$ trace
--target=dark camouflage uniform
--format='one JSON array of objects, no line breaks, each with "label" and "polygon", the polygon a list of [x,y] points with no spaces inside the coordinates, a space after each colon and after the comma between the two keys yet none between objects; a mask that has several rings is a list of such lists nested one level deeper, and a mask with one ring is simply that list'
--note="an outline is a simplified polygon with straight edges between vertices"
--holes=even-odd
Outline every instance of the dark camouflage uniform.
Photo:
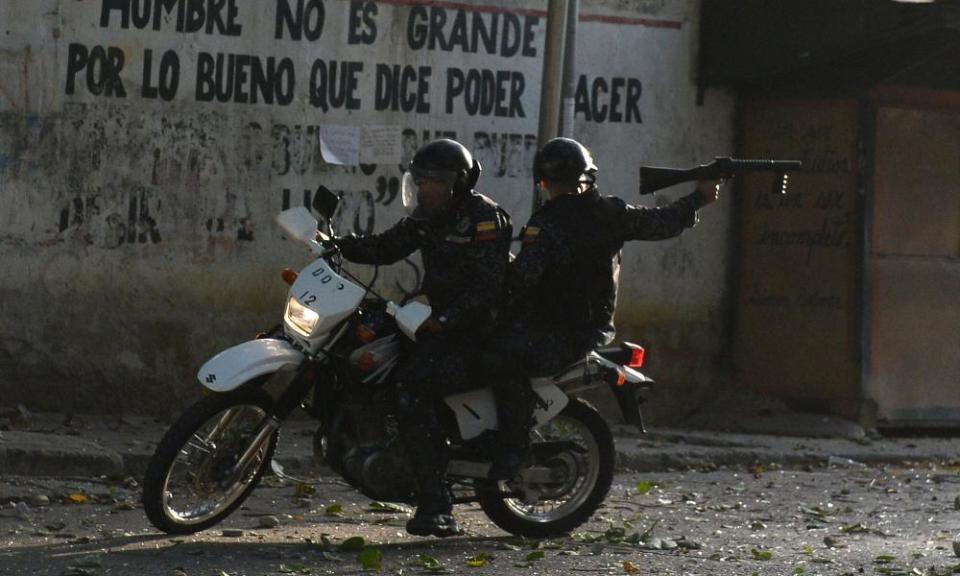
[{"label": "dark camouflage uniform", "polygon": [[510,267],[508,281],[510,324],[497,332],[492,347],[500,361],[488,360],[497,376],[494,380],[499,405],[523,405],[526,377],[553,374],[584,356],[593,347],[609,343],[614,337],[613,323],[623,243],[632,240],[659,240],[673,237],[697,223],[697,210],[704,203],[699,193],[693,193],[665,207],[651,209],[627,205],[622,199],[592,192],[563,195],[549,201],[533,214],[523,231],[521,252]]},{"label": "dark camouflage uniform", "polygon": [[470,388],[471,363],[476,356],[474,351],[482,339],[489,336],[503,299],[512,228],[507,214],[491,200],[480,194],[454,194],[452,209],[443,217],[428,221],[405,218],[383,233],[367,237],[346,237],[337,242],[345,258],[354,262],[374,264],[391,264],[420,249],[424,268],[422,291],[428,298],[434,318],[444,327],[440,332],[419,334],[415,346],[401,361],[396,373],[399,429],[406,452],[412,463],[417,483],[417,519],[423,513],[427,525],[441,531],[455,527],[454,519],[443,520],[452,513],[452,499],[445,493],[446,443],[435,409],[440,397]]},{"label": "dark camouflage uniform", "polygon": [[381,234],[363,237],[348,236],[337,241],[343,256],[352,262],[389,265],[421,249],[424,271],[422,289],[443,329],[440,333],[423,335],[398,370],[398,379],[404,388],[418,394],[448,394],[469,388],[467,362],[476,355],[470,352],[478,341],[489,336],[497,310],[503,303],[506,270],[512,228],[507,214],[488,198],[476,193],[455,196],[451,212],[439,220],[424,221],[405,218]]}]

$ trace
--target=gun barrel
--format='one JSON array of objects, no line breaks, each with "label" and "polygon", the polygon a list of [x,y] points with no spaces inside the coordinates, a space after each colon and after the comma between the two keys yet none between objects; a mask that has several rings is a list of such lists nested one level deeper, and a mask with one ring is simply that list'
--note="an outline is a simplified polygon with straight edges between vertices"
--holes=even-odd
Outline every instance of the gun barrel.
[{"label": "gun barrel", "polygon": [[802,162],[794,160],[753,159],[752,159],[730,159],[730,164],[729,168],[734,172],[760,171],[783,172],[799,170],[802,166]]}]

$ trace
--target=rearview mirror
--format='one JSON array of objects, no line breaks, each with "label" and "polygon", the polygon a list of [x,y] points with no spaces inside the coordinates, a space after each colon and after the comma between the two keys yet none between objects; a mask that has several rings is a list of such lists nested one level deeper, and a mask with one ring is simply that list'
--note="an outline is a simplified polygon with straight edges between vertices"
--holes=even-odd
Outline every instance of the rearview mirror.
[{"label": "rearview mirror", "polygon": [[340,197],[321,184],[314,193],[311,205],[312,209],[328,223],[330,222],[336,210],[340,200]]}]

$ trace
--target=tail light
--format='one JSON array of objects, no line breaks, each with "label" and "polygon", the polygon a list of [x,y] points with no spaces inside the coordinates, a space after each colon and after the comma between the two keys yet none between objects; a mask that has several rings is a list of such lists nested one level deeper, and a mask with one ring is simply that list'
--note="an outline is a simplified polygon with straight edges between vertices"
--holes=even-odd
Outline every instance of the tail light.
[{"label": "tail light", "polygon": [[368,372],[374,369],[378,364],[378,358],[373,353],[366,351],[361,354],[357,360],[356,367],[363,372]]},{"label": "tail light", "polygon": [[631,368],[641,368],[644,362],[645,354],[644,348],[639,346],[634,345],[630,347],[631,349],[631,353],[629,361],[626,365]]},{"label": "tail light", "polygon": [[285,283],[292,286],[298,277],[298,273],[290,268],[284,268],[281,273],[281,276]]}]

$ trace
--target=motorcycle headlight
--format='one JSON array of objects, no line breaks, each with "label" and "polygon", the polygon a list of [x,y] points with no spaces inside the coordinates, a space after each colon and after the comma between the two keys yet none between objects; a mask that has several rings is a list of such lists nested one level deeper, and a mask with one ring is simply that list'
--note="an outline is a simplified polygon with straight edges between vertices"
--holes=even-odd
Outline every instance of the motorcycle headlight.
[{"label": "motorcycle headlight", "polygon": [[291,297],[288,303],[285,313],[285,320],[291,324],[298,331],[305,336],[310,336],[317,325],[320,318],[319,314],[299,303],[295,298]]}]

